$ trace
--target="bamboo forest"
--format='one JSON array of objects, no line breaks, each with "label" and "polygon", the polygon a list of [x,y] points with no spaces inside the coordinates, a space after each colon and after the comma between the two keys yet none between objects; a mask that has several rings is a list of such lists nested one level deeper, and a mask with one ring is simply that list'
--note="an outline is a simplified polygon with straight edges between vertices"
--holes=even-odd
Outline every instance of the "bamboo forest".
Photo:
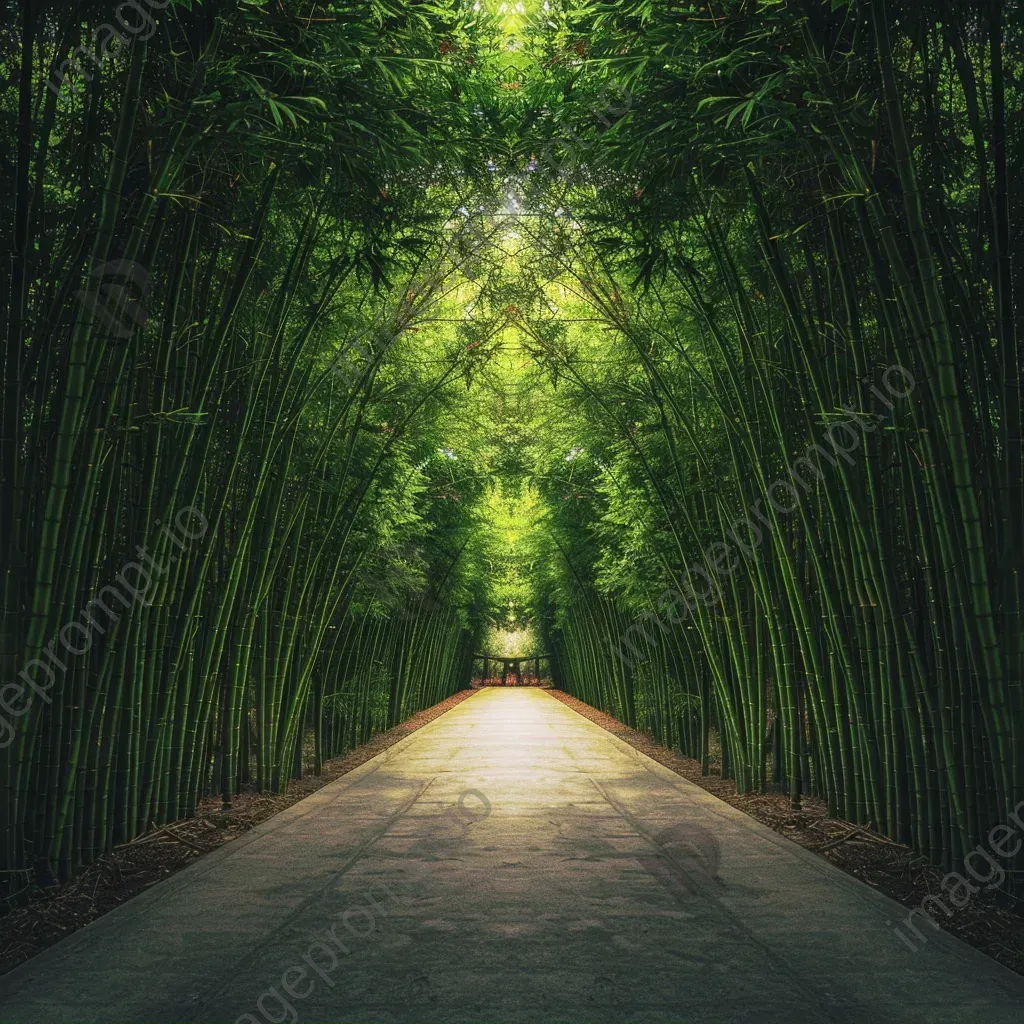
[{"label": "bamboo forest", "polygon": [[[714,781],[742,810],[770,800],[780,821],[844,822],[816,847],[872,848],[971,884],[963,866],[997,851],[999,914],[1017,915],[1024,892],[1024,790],[1024,275],[1024,9],[1018,0],[112,0],[4,0],[0,103],[4,332],[0,442],[2,908],[16,915],[159,834],[196,847],[187,823],[285,794],[387,736],[496,736],[535,712],[565,747],[571,725],[672,766],[694,762],[686,794]],[[335,1020],[570,1020],[450,1007],[441,995],[431,1010]],[[882,1016],[663,1016],[595,1009],[579,1020],[883,1020]],[[113,1007],[108,1018],[81,1009],[59,1019],[229,1020]],[[503,789],[482,779],[462,784],[494,813],[469,829],[497,828]],[[1024,973],[1024,921],[1006,946]],[[725,872],[731,847],[707,818]],[[894,1019],[945,1022],[937,1007]],[[359,767],[321,791],[362,784]],[[326,1001],[300,1013],[327,1020]]]}]

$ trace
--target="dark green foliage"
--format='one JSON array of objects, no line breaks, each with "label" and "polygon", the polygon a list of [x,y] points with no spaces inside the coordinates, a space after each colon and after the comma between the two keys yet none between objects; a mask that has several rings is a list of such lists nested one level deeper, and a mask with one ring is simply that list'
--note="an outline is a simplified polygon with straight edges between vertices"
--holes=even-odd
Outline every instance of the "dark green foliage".
[{"label": "dark green foliage", "polygon": [[[628,85],[632,111],[612,131],[590,126],[589,181],[563,200],[580,226],[562,266],[617,339],[601,361],[549,343],[546,358],[582,411],[572,443],[589,452],[571,471],[589,497],[572,505],[549,497],[563,559],[551,577],[550,641],[561,653],[565,686],[707,760],[709,727],[718,732],[724,769],[744,790],[785,784],[796,803],[807,784],[842,818],[868,823],[950,866],[1024,799],[1021,392],[1020,308],[1021,132],[1021,9],[1018,3],[724,3],[580,6],[574,17],[589,58],[573,76]],[[835,456],[816,472],[799,459],[816,443]],[[669,587],[694,607],[676,623],[672,609]],[[694,600],[694,592],[709,588],[700,572],[717,581],[717,601]],[[627,666],[611,652],[625,636],[636,646]],[[834,454],[829,436],[851,449],[848,457]],[[754,531],[731,529],[746,512]],[[583,119],[594,84],[574,110]]]},{"label": "dark green foliage", "polygon": [[286,785],[310,737],[316,765],[465,685],[488,626],[535,627],[558,685],[734,777],[742,790],[782,786],[796,805],[805,792],[950,866],[1024,799],[1024,470],[1021,441],[1022,24],[1019,0],[711,0],[707,2],[420,3],[174,2],[116,53],[101,53],[60,84],[62,61],[112,14],[101,4],[11,3],[0,124],[0,212],[6,257],[0,508],[4,610],[0,655],[10,741],[0,754],[5,820],[2,878],[9,896],[62,876],[155,823],[192,813],[203,796]]},{"label": "dark green foliage", "polygon": [[[0,107],[3,172],[5,343],[2,455],[3,637],[4,718],[17,732],[0,754],[4,811],[3,883],[9,895],[62,876],[150,826],[191,813],[212,792],[229,804],[239,785],[280,790],[296,769],[307,732],[314,734],[318,763],[462,687],[475,641],[465,611],[461,570],[450,563],[465,523],[430,519],[441,425],[464,370],[461,347],[439,338],[432,360],[411,360],[399,351],[430,319],[471,250],[453,250],[445,224],[480,157],[475,113],[456,96],[473,92],[472,49],[456,5],[330,4],[175,3],[121,47],[46,85],[51,71],[113,13],[102,5],[24,4],[16,22],[24,56]],[[366,578],[397,571],[387,552],[397,532],[417,548],[416,572],[389,594],[367,591]],[[440,55],[440,40],[456,38],[460,50]]]}]

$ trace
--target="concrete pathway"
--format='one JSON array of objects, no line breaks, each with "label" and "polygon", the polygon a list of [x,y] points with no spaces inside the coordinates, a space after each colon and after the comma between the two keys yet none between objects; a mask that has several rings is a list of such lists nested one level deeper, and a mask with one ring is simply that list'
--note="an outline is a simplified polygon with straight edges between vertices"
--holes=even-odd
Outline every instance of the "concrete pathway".
[{"label": "concrete pathway", "polygon": [[950,937],[934,933],[916,954],[896,940],[888,924],[906,916],[897,905],[650,760],[540,690],[483,690],[384,753],[0,979],[0,1020],[21,1022],[332,1022],[663,1024],[847,1022],[917,1024],[1019,1024],[1024,1018],[1024,980]]}]

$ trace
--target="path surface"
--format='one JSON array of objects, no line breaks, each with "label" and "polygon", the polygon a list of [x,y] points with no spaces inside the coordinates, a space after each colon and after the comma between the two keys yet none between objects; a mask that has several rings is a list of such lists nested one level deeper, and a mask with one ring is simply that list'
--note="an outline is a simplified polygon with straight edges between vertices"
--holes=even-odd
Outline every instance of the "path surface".
[{"label": "path surface", "polygon": [[539,690],[484,690],[366,764],[86,928],[0,980],[0,1020],[9,1021],[286,1022],[554,1022],[662,1024],[813,1022],[1021,1024],[1024,981],[948,935],[934,935],[916,954],[900,944],[886,923],[906,915],[895,904],[657,764]]}]

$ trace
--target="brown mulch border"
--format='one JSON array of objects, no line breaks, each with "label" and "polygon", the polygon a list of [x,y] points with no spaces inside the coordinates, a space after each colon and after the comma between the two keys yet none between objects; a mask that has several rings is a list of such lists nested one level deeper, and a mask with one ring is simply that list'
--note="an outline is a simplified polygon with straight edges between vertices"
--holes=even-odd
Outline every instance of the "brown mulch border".
[{"label": "brown mulch border", "polygon": [[69,882],[43,890],[27,904],[0,915],[0,975],[8,971],[163,879],[243,834],[379,754],[476,693],[468,688],[414,715],[393,728],[375,735],[365,744],[323,765],[321,773],[293,780],[283,794],[242,793],[235,797],[231,812],[220,813],[220,797],[204,799],[195,817],[156,827],[85,867]]},{"label": "brown mulch border", "polygon": [[[835,866],[909,908],[919,908],[924,897],[941,892],[940,884],[946,872],[908,848],[864,826],[827,816],[824,802],[804,796],[802,810],[793,810],[786,794],[738,794],[734,781],[717,775],[702,775],[701,764],[659,744],[645,734],[629,728],[611,716],[561,691],[551,690],[551,696],[677,774],[810,851],[815,852]],[[1024,975],[1024,904],[1000,892],[981,891],[949,919],[938,914],[938,922],[942,928],[1017,973]]]}]

